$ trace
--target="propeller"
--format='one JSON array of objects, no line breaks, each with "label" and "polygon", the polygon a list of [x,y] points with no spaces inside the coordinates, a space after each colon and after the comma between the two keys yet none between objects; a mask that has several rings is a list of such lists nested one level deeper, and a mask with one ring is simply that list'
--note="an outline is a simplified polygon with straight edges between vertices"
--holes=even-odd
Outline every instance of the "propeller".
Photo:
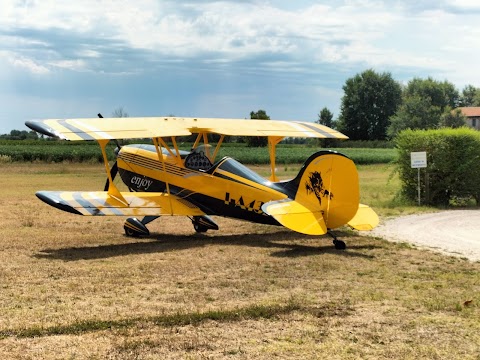
[{"label": "propeller", "polygon": [[[115,161],[115,162],[110,170],[110,174],[113,182],[118,172],[118,168],[117,161]],[[119,139],[113,139],[116,145],[116,147],[114,150],[115,158],[119,157],[118,156],[118,154],[121,148],[121,146],[118,140]],[[104,191],[108,191],[109,187],[109,178],[107,177],[104,189]],[[97,114],[99,118],[103,118],[104,117],[100,114],[102,113],[99,113]]]}]

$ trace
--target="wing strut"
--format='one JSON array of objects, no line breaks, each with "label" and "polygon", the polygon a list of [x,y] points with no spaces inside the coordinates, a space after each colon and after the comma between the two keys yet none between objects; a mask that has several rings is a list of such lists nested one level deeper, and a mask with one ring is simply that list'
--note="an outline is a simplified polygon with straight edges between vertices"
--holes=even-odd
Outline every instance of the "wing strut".
[{"label": "wing strut", "polygon": [[157,153],[158,159],[162,162],[163,170],[165,174],[165,180],[166,188],[170,204],[170,209],[173,209],[171,201],[170,193],[170,189],[169,185],[168,176],[166,169],[165,160],[161,150],[161,146],[160,142],[163,143],[163,139],[154,136],[153,140]]},{"label": "wing strut", "polygon": [[179,149],[176,141],[176,137],[172,136],[171,139],[171,141],[174,147],[176,155],[175,157],[177,164],[181,166],[182,164],[182,162]]},{"label": "wing strut", "polygon": [[285,137],[282,137],[268,136],[269,153],[270,155],[271,173],[270,180],[273,181],[278,181],[278,179],[275,172],[276,150],[276,145]]},{"label": "wing strut", "polygon": [[221,145],[222,144],[225,137],[226,136],[222,134],[215,148],[214,153],[212,156],[211,160],[212,162],[213,163],[217,155]]}]

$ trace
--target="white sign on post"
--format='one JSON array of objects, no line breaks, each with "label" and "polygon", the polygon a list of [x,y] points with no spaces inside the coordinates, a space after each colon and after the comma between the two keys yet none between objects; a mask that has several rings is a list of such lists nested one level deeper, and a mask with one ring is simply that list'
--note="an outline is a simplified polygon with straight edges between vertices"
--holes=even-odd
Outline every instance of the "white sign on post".
[{"label": "white sign on post", "polygon": [[411,152],[411,168],[426,168],[427,166],[427,157],[426,152]]},{"label": "white sign on post", "polygon": [[417,181],[418,189],[418,204],[420,207],[421,203],[421,199],[420,178],[420,168],[426,168],[427,166],[427,157],[426,152],[411,152],[411,168],[417,168],[418,170],[418,183]]}]

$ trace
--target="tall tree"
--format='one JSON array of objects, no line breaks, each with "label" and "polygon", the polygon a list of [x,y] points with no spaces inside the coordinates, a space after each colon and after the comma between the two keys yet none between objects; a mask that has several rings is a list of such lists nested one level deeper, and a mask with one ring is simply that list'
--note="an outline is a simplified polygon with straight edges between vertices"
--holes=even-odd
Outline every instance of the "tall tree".
[{"label": "tall tree", "polygon": [[333,114],[327,107],[324,107],[320,112],[318,115],[318,118],[317,123],[324,125],[328,127],[333,128],[334,127]]},{"label": "tall tree", "polygon": [[[318,117],[317,123],[324,125],[331,128],[335,128],[337,126],[336,125],[333,119],[333,113],[326,107],[325,107],[319,112]],[[328,147],[333,145],[336,143],[335,139],[317,139],[317,144],[323,147]]]},{"label": "tall tree", "polygon": [[353,140],[384,140],[387,135],[387,128],[389,124],[389,119],[396,111],[401,102],[401,85],[393,79],[390,73],[387,72],[380,74],[370,69],[347,80],[343,87],[344,95],[342,99],[341,108],[338,125],[338,129]]},{"label": "tall tree", "polygon": [[442,115],[441,115],[439,124],[441,128],[442,127],[458,128],[466,125],[466,120],[467,120],[466,116],[463,115],[460,109],[457,109],[453,110],[449,107],[447,107]]},{"label": "tall tree", "polygon": [[463,107],[476,106],[480,106],[480,88],[476,88],[475,86],[471,85],[466,85],[462,91],[462,95],[460,96],[460,100],[459,105]]},{"label": "tall tree", "polygon": [[393,137],[401,131],[405,129],[429,129],[439,127],[442,114],[449,112],[459,104],[460,98],[458,91],[455,86],[447,81],[441,82],[435,80],[430,77],[426,79],[415,78],[410,81],[403,92],[403,102],[395,115],[390,119],[391,123],[388,129],[388,136]]},{"label": "tall tree", "polygon": [[[247,144],[247,146],[252,147],[263,147],[267,145],[268,141],[267,137],[263,136],[255,137],[250,136],[245,138],[245,140]],[[270,118],[267,114],[265,110],[258,110],[257,112],[251,111],[250,115],[250,119],[269,120],[270,120]]]},{"label": "tall tree", "polygon": [[455,108],[459,105],[460,96],[458,91],[453,84],[447,81],[440,82],[429,77],[427,79],[415,78],[410,81],[404,90],[403,94],[406,98],[418,95],[423,98],[428,98],[433,106],[441,107],[442,113],[446,106],[450,106],[451,108]]}]

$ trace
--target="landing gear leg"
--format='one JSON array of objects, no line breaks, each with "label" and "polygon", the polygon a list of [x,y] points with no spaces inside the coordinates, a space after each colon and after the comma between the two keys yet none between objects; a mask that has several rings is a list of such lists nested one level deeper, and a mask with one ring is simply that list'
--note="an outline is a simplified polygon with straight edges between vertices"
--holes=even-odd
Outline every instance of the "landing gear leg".
[{"label": "landing gear leg", "polygon": [[334,234],[330,231],[326,232],[333,238],[333,243],[335,247],[335,249],[340,250],[344,250],[346,249],[346,245],[344,241],[340,240],[338,240],[335,234]]}]

